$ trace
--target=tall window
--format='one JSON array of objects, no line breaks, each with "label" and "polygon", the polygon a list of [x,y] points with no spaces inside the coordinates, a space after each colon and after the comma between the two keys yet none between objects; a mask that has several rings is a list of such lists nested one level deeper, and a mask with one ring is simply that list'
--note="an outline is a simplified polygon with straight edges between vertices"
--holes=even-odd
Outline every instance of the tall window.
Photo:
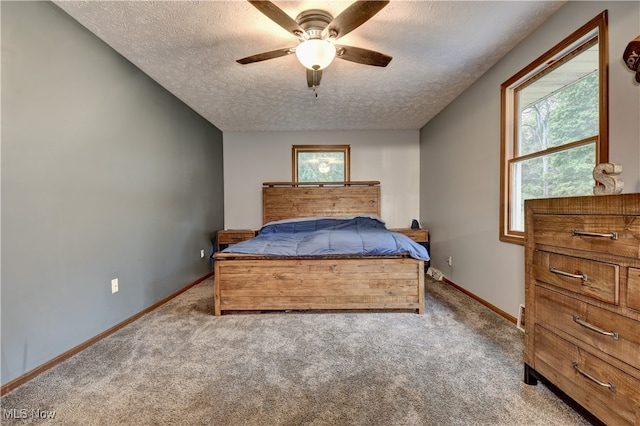
[{"label": "tall window", "polygon": [[591,173],[596,164],[608,161],[608,126],[607,11],[604,11],[510,79],[501,85],[501,186],[501,241],[524,243],[524,201],[528,199],[586,195],[593,194],[594,181]]}]

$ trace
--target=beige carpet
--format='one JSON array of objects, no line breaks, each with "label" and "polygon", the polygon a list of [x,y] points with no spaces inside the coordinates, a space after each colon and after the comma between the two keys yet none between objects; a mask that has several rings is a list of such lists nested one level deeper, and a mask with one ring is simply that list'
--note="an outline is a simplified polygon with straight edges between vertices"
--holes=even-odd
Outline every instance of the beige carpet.
[{"label": "beige carpet", "polygon": [[[213,316],[213,283],[208,279],[148,315],[1,398],[4,424],[117,425],[528,425],[584,425],[588,423],[541,384],[536,387],[524,385],[522,359],[523,335],[515,326],[458,291],[442,283],[427,283],[426,314],[377,312],[300,312]],[[48,414],[54,414],[54,419],[41,419]]]}]

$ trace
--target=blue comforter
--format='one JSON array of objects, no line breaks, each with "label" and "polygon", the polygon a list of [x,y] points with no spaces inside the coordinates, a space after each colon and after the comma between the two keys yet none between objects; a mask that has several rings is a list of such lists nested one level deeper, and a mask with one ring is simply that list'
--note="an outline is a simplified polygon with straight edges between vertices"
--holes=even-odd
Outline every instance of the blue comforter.
[{"label": "blue comforter", "polygon": [[389,231],[383,222],[375,218],[363,216],[358,216],[351,218],[332,218],[308,219],[274,222],[264,226],[255,238],[235,244],[227,248],[222,252],[233,253],[285,256],[300,256],[358,254],[379,255],[402,254],[408,254],[416,259],[429,260],[429,255],[426,248],[402,234]]}]

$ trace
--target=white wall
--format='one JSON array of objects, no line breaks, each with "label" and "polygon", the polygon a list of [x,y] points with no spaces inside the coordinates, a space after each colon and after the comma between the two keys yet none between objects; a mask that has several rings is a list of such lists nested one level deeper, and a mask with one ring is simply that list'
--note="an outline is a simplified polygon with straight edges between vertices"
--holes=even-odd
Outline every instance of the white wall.
[{"label": "white wall", "polygon": [[[622,54],[628,42],[640,35],[640,2],[578,2],[570,1],[421,130],[420,138],[421,172],[421,219],[431,233],[432,265],[442,270],[449,279],[515,317],[518,305],[524,301],[524,254],[522,245],[499,242],[500,134],[500,85],[506,80],[605,9],[609,10],[610,161],[622,164],[626,192],[640,192],[640,87],[622,61]],[[446,256],[453,256],[453,267],[449,267],[445,261]]]},{"label": "white wall", "polygon": [[306,144],[347,144],[351,146],[351,180],[376,180],[381,182],[381,215],[389,227],[408,227],[413,219],[419,217],[420,172],[419,149],[419,130],[390,130],[384,131],[236,132],[223,133],[225,229],[258,228],[262,225],[262,183],[268,181],[292,181],[291,145]]}]

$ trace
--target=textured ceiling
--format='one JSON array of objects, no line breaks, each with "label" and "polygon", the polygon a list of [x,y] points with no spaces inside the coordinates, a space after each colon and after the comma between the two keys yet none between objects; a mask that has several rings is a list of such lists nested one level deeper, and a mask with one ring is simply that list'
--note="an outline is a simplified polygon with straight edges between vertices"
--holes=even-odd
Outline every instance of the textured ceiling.
[{"label": "textured ceiling", "polygon": [[[55,1],[57,5],[173,94],[223,131],[257,131],[419,129],[561,6],[564,1],[486,1],[393,1],[370,20],[339,40],[339,44],[375,50],[394,57],[386,68],[363,65],[337,59],[324,71],[317,98],[307,86],[305,70],[293,55],[247,65],[236,64],[236,59],[267,51],[296,46],[297,40],[247,2],[239,1]],[[336,16],[352,3],[341,1],[275,1],[275,4],[293,18],[306,9],[322,9]]]}]

